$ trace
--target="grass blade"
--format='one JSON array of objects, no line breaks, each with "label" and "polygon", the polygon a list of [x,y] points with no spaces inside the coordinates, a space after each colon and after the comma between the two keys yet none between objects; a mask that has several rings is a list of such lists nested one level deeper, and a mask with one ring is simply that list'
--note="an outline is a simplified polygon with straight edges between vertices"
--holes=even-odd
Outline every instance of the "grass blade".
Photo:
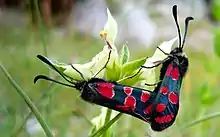
[{"label": "grass blade", "polygon": [[38,3],[38,0],[34,0],[34,2],[35,10],[37,19],[38,23],[37,21],[40,31],[41,35],[40,33],[41,37],[43,46],[43,52],[44,50],[43,56],[44,54],[47,58],[47,50],[46,45],[45,30],[44,25],[43,25],[41,16]]},{"label": "grass blade", "polygon": [[27,95],[17,84],[13,79],[8,72],[4,67],[4,66],[0,64],[0,67],[9,81],[19,94],[24,100],[28,106],[35,116],[38,121],[45,132],[47,136],[48,137],[53,137],[52,133],[49,127],[43,118],[38,110],[34,104]]},{"label": "grass blade", "polygon": [[[178,129],[179,131],[179,132],[183,133],[187,131],[187,129],[191,127],[206,121],[209,120],[214,119],[212,118],[220,117],[220,112],[216,112],[216,113],[209,114],[204,116],[201,118],[190,122],[182,126]],[[167,137],[170,136],[172,136],[170,135],[174,132],[170,132]]]},{"label": "grass blade", "polygon": [[[56,84],[52,83],[51,83],[47,89],[46,88],[45,92],[42,93],[44,93],[37,102],[37,103],[34,104],[36,105],[38,109],[40,109],[44,106],[41,106],[44,104],[40,103],[45,100],[43,99],[45,99],[52,93],[53,93],[54,90],[51,90],[55,88],[51,88]],[[19,128],[15,129],[11,136],[12,137],[17,137],[20,133],[24,127],[28,119],[31,118],[31,117],[33,114],[31,110],[25,118],[21,125],[20,124]]]}]

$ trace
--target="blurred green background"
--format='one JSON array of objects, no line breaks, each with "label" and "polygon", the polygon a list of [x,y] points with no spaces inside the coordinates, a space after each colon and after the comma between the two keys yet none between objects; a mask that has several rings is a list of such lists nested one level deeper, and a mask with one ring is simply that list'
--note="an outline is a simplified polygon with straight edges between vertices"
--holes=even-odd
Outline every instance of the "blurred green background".
[{"label": "blurred green background", "polygon": [[[98,115],[101,107],[89,104],[83,101],[79,98],[79,93],[73,89],[68,88],[42,81],[35,84],[33,82],[34,77],[39,74],[58,76],[45,65],[36,58],[36,54],[45,54],[45,46],[48,57],[55,60],[66,63],[86,63],[103,48],[104,42],[99,38],[87,32],[81,32],[74,28],[66,27],[75,25],[68,22],[69,16],[73,16],[71,13],[73,7],[77,9],[77,3],[82,4],[89,0],[75,1],[68,0],[67,4],[59,7],[59,1],[53,2],[46,0],[39,1],[41,16],[41,20],[38,19],[34,6],[33,1],[21,1],[13,4],[13,1],[3,0],[0,5],[0,63],[3,64],[18,84],[37,105],[41,113],[48,123],[56,137],[86,137],[91,130],[92,126],[89,120]],[[196,18],[194,22],[190,25],[189,34],[189,38],[185,47],[185,51],[189,59],[190,64],[188,73],[184,80],[183,86],[181,90],[181,107],[175,124],[164,132],[157,133],[149,130],[149,125],[135,118],[125,115],[117,122],[117,127],[114,131],[117,137],[143,137],[149,134],[153,137],[162,137],[166,136],[177,137],[216,137],[220,136],[219,130],[220,122],[220,117],[199,123],[192,127],[181,129],[184,125],[202,117],[208,114],[220,112],[220,108],[218,104],[220,103],[220,83],[219,85],[220,77],[220,31],[219,27],[220,11],[219,13],[220,5],[218,0],[202,1],[204,9],[204,16]],[[0,136],[5,137],[11,136],[21,125],[27,115],[30,111],[23,100],[8,81],[4,74],[0,72]],[[127,40],[131,53],[131,58],[134,59],[147,56],[151,56],[154,52],[156,46],[163,41],[171,39],[176,35],[176,31],[170,36],[165,32],[169,32],[169,28],[165,31],[156,30],[156,34],[151,44],[145,44],[138,43],[128,36],[127,39],[120,41],[120,36],[117,37],[118,41],[117,44],[118,51]],[[162,5],[157,1],[151,1],[144,3],[150,18],[157,25],[166,20],[170,20],[172,29],[176,30],[171,14],[170,9],[175,2],[171,0],[163,0],[163,4],[167,6],[168,14],[166,18],[152,9]],[[33,115],[25,125],[19,134],[13,135],[19,137],[37,137],[46,136]],[[118,16],[117,21],[120,28],[120,23],[124,23],[123,18],[118,19],[122,14],[122,10],[121,6],[126,5],[126,2],[120,2],[116,0],[109,0],[104,3],[109,7],[114,16]],[[187,6],[190,11],[180,17],[182,27],[184,18],[189,15],[193,16],[197,9],[195,0],[184,2],[178,1],[177,4],[180,4],[179,13]],[[139,3],[140,6],[144,2],[140,0],[133,3]],[[44,96],[44,100],[38,100]],[[75,6],[68,6],[70,3]],[[130,14],[134,10],[129,10]],[[161,35],[167,35],[162,38]],[[123,17],[127,17],[126,13]],[[161,36],[157,39],[157,35]]]}]

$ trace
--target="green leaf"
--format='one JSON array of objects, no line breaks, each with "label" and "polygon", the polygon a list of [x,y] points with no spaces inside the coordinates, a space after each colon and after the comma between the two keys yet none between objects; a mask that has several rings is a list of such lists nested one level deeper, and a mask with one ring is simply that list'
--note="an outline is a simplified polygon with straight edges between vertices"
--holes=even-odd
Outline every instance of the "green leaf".
[{"label": "green leaf", "polygon": [[213,0],[211,4],[211,13],[217,21],[220,21],[220,1],[218,0]]},{"label": "green leaf", "polygon": [[121,66],[114,62],[113,65],[113,67],[111,68],[107,67],[105,72],[106,74],[105,75],[107,80],[111,81],[115,81],[119,80],[121,71]]},{"label": "green leaf", "polygon": [[124,44],[121,50],[120,55],[120,63],[123,65],[128,62],[130,57],[130,53],[128,48],[126,44]]},{"label": "green leaf", "polygon": [[133,60],[135,61],[128,62],[123,65],[122,70],[121,78],[128,76],[130,76],[135,73],[133,72],[135,71],[141,67],[146,61],[146,58],[140,58],[142,59]]},{"label": "green leaf", "polygon": [[[124,81],[119,81],[118,83],[120,84],[132,86],[136,84],[138,82],[142,80],[144,80],[144,78],[140,77],[142,75],[143,71],[142,71],[135,76],[135,77],[123,80]],[[131,75],[136,74],[137,71],[134,71],[134,73],[130,75],[133,76]]]},{"label": "green leaf", "polygon": [[220,27],[215,29],[214,30],[214,36],[215,34],[214,39],[214,50],[217,56],[220,57]]}]

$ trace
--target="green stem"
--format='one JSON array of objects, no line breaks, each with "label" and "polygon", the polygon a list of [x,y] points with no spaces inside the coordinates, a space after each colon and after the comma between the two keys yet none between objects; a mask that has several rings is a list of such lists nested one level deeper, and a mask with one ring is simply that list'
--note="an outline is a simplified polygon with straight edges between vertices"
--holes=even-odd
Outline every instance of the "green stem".
[{"label": "green stem", "polygon": [[103,133],[104,132],[113,124],[124,114],[122,113],[120,113],[115,116],[115,117],[102,127],[90,136],[91,137],[98,137],[102,135]]},{"label": "green stem", "polygon": [[109,123],[107,122],[110,121],[112,110],[108,108],[107,111],[104,124],[105,124]]},{"label": "green stem", "polygon": [[43,46],[43,49],[44,53],[43,51],[44,54],[43,55],[47,56],[46,40],[45,35],[45,30],[44,26],[42,22],[41,16],[38,3],[38,0],[34,0],[34,4],[36,13],[37,20],[41,35],[42,42]]},{"label": "green stem", "polygon": [[[217,117],[220,117],[220,112],[215,112],[217,113],[214,113],[204,116],[201,118],[188,123],[180,127],[179,130],[182,134],[183,133],[187,131],[187,129],[197,124],[204,122],[208,120],[210,120]],[[170,132],[171,133],[167,135],[169,136],[174,132]]]},{"label": "green stem", "polygon": [[53,137],[52,133],[49,127],[43,118],[38,110],[34,104],[27,95],[17,84],[13,79],[6,69],[5,69],[3,65],[0,64],[0,67],[9,81],[16,90],[18,93],[24,100],[30,109],[33,113],[40,124],[41,126],[44,130],[47,136],[48,137]]},{"label": "green stem", "polygon": [[[36,105],[38,108],[39,109],[41,109],[43,105],[44,104],[40,102],[44,101],[51,93],[53,93],[54,90],[51,90],[55,88],[51,88],[56,84],[52,83],[50,85],[45,91],[48,91],[46,92],[42,92],[44,93],[37,102]],[[31,110],[25,118],[21,125],[20,124],[19,128],[15,129],[11,136],[12,137],[17,137],[20,133],[24,127],[24,126],[29,118],[31,118],[32,114],[33,114]]]},{"label": "green stem", "polygon": [[[111,117],[112,110],[108,108],[107,111],[104,124],[105,125],[110,121]],[[106,130],[103,136],[103,137],[107,137],[108,135],[108,131],[110,130]]]}]

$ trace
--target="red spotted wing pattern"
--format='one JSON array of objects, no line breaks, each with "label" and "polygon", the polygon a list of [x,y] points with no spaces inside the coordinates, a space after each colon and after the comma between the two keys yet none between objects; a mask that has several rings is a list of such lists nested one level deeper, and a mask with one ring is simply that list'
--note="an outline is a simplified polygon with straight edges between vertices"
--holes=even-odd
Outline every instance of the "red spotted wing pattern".
[{"label": "red spotted wing pattern", "polygon": [[145,121],[149,122],[151,111],[152,105],[156,96],[157,95],[153,92],[146,90],[138,88],[125,86],[102,81],[103,82],[97,82],[95,83],[96,85],[97,92],[101,95],[100,98],[103,98],[101,104],[98,105],[103,105],[109,108],[125,113],[129,114],[138,118]]},{"label": "red spotted wing pattern", "polygon": [[177,115],[179,107],[179,93],[182,81],[182,77],[180,77],[180,72],[178,66],[175,66],[171,63],[168,67],[162,83],[155,101],[153,105],[153,111],[151,117],[151,128],[154,130],[160,131],[165,129],[171,125],[173,124]]},{"label": "red spotted wing pattern", "polygon": [[[187,57],[183,54],[183,48],[186,38],[186,37],[189,21],[194,19],[191,17],[187,17],[185,20],[185,31],[183,41],[181,41],[181,36],[177,18],[177,7],[175,4],[173,7],[173,16],[177,27],[179,39],[179,46],[172,50],[170,54],[163,52],[165,54],[169,56],[163,61],[162,62],[162,67],[160,73],[160,80],[163,82],[160,82],[157,86],[154,91],[157,95],[155,101],[152,106],[151,111],[151,115],[150,119],[151,123],[151,128],[156,131],[161,131],[171,126],[174,122],[178,113],[179,105],[179,100],[180,90],[182,83],[183,78],[185,75],[187,71],[188,67],[188,61]],[[160,48],[159,49],[162,51]]]},{"label": "red spotted wing pattern", "polygon": [[[86,101],[92,103],[107,107],[114,110],[131,115],[145,121],[146,122],[150,122],[151,111],[152,109],[152,105],[156,97],[156,93],[149,91],[144,89],[117,84],[116,82],[110,82],[103,80],[105,79],[92,78],[87,81],[86,80],[82,81],[73,82],[68,79],[61,73],[53,65],[48,59],[42,56],[38,55],[37,57],[42,61],[50,66],[56,71],[67,81],[73,85],[71,85],[60,82],[43,75],[39,75],[35,77],[34,82],[35,82],[40,79],[44,79],[47,80],[63,85],[74,88],[81,92],[81,98]],[[83,78],[84,78],[83,74],[78,71],[77,69],[72,66],[81,76]]]}]

